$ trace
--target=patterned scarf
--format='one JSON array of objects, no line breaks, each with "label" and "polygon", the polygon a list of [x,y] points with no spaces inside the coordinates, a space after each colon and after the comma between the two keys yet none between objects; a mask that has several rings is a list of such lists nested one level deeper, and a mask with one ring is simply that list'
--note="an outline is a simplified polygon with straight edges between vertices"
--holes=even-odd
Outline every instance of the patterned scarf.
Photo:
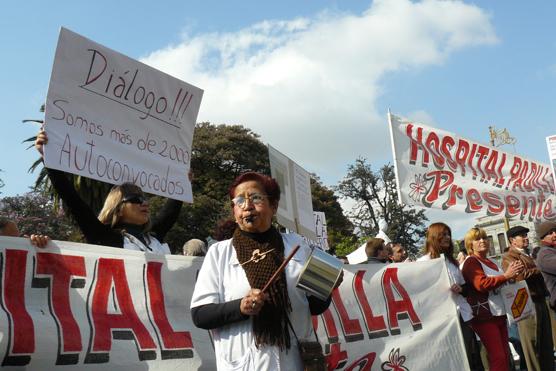
[{"label": "patterned scarf", "polygon": [[[233,237],[233,243],[238,259],[246,274],[249,283],[252,288],[262,289],[284,260],[284,247],[282,236],[275,228],[271,227],[268,240],[260,243],[242,232],[238,227],[235,231]],[[287,316],[291,309],[287,288],[285,272],[282,272],[276,280],[266,291],[270,298],[264,305],[258,315],[253,317],[253,331],[256,339],[255,343],[258,349],[261,345],[278,346],[280,350],[289,349],[291,344],[287,322]],[[249,261],[258,254],[253,252],[258,249],[260,255],[272,249],[264,258],[257,261]]]}]

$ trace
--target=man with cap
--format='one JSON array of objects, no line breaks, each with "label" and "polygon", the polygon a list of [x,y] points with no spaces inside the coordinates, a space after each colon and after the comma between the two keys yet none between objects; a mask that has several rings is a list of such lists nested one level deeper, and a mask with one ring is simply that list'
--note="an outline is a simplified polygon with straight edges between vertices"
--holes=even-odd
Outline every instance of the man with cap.
[{"label": "man with cap", "polygon": [[517,323],[519,334],[524,355],[528,370],[552,370],[554,365],[553,356],[553,346],[551,326],[549,310],[547,306],[545,298],[547,293],[546,287],[540,270],[531,256],[528,249],[529,245],[528,233],[529,229],[522,226],[514,226],[507,231],[506,234],[510,244],[507,252],[503,255],[502,262],[503,269],[506,270],[513,261],[521,261],[524,267],[523,272],[516,277],[516,281],[520,281],[525,280],[529,289],[535,308],[535,315],[522,320]]}]

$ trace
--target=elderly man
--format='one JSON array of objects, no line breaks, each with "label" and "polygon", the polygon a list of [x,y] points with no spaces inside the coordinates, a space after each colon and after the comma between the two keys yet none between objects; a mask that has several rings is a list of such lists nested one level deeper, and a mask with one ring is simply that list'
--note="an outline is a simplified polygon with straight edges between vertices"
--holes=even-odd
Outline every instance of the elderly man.
[{"label": "elderly man", "polygon": [[206,255],[207,250],[205,242],[201,240],[197,239],[189,239],[183,246],[183,255],[188,256],[199,256],[201,257]]},{"label": "elderly man", "polygon": [[525,280],[531,294],[531,298],[535,306],[535,315],[522,320],[517,323],[519,334],[524,355],[528,370],[552,370],[554,362],[553,359],[553,345],[549,310],[546,304],[545,298],[547,293],[546,287],[540,270],[529,253],[529,242],[528,235],[529,229],[522,226],[514,226],[506,232],[510,245],[508,251],[503,255],[502,264],[505,271],[513,261],[521,261],[524,267],[524,271],[516,277],[516,281]]}]

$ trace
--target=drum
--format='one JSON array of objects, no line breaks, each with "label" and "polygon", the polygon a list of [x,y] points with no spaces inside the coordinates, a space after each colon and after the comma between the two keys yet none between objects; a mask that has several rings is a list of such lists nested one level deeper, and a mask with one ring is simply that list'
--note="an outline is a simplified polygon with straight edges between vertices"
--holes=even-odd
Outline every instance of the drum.
[{"label": "drum", "polygon": [[319,249],[314,248],[312,254],[305,264],[299,277],[296,286],[310,294],[317,297],[322,300],[326,300],[330,295],[335,286],[342,271],[343,262],[335,257]]}]

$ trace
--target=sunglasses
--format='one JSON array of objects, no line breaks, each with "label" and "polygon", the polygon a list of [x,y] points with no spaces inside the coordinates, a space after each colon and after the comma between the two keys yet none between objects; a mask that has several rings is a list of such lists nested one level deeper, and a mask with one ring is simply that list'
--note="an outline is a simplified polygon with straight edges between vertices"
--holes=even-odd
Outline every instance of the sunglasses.
[{"label": "sunglasses", "polygon": [[122,203],[142,204],[145,202],[146,202],[146,198],[142,195],[138,195],[137,194],[133,195],[130,195],[123,198]]}]

